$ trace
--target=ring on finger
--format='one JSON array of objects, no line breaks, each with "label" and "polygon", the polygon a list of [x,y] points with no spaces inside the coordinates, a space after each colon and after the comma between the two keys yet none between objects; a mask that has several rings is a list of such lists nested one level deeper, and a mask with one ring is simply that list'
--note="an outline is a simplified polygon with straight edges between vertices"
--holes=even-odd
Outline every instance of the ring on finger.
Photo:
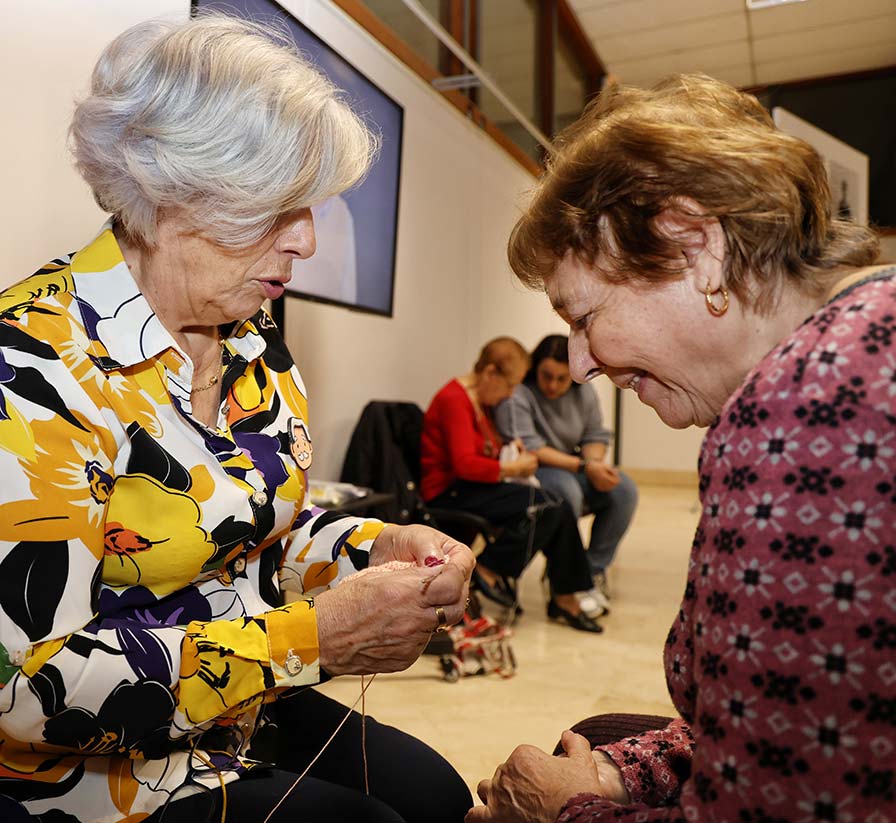
[{"label": "ring on finger", "polygon": [[448,629],[448,622],[446,612],[442,606],[436,606],[434,607],[437,620],[437,624],[435,631],[439,633],[446,632]]}]

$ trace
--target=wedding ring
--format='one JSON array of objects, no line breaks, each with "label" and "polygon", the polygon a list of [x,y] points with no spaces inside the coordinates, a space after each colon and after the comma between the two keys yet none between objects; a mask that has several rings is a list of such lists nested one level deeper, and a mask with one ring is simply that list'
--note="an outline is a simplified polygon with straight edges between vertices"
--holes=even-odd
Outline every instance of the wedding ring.
[{"label": "wedding ring", "polygon": [[435,631],[439,633],[448,631],[448,623],[446,614],[444,608],[441,606],[435,606],[435,612],[437,619],[437,625]]}]

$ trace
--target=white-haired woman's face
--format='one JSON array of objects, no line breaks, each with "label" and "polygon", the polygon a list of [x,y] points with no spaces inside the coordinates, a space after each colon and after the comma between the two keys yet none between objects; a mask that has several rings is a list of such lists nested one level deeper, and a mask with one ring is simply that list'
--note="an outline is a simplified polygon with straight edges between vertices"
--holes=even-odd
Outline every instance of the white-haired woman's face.
[{"label": "white-haired woman's face", "polygon": [[281,296],[292,276],[292,264],[295,259],[305,259],[314,254],[316,243],[311,209],[301,209],[282,216],[275,224],[271,231],[251,246],[237,249],[226,248],[188,229],[187,223],[176,215],[162,217],[159,222],[157,258],[165,262],[157,276],[164,278],[164,293],[182,303],[172,309],[180,319],[179,325],[197,325],[208,326],[245,319],[255,314],[266,299],[275,299]]},{"label": "white-haired woman's face", "polygon": [[581,383],[603,373],[619,388],[634,390],[640,401],[652,407],[666,424],[675,428],[710,425],[720,411],[731,390],[731,375],[724,372],[726,342],[719,338],[719,323],[713,323],[694,275],[687,273],[663,284],[646,286],[638,283],[612,284],[588,265],[567,254],[545,285],[554,308],[570,326],[569,365],[573,379]]}]

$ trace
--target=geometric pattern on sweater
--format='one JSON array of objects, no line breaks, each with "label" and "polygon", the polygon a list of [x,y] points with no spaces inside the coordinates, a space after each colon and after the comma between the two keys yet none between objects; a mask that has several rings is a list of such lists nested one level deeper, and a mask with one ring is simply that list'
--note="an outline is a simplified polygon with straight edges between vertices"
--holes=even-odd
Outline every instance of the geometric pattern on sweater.
[{"label": "geometric pattern on sweater", "polygon": [[603,748],[620,768],[633,801],[625,807],[582,794],[570,799],[559,817],[564,821],[674,821],[896,823],[896,415],[896,283],[891,269],[836,296],[765,357],[732,396],[703,440],[699,465],[702,514],[694,539],[683,601],[667,638],[664,659],[670,696],[696,742],[688,758],[682,722]]}]

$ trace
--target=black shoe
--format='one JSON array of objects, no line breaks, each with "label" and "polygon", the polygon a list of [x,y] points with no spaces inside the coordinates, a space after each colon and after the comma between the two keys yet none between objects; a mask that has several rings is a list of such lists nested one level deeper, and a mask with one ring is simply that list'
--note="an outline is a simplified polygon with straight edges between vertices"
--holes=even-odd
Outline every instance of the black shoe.
[{"label": "black shoe", "polygon": [[547,614],[549,618],[562,620],[575,629],[592,633],[603,633],[603,628],[594,620],[581,611],[575,615],[559,606],[552,598],[547,605]]},{"label": "black shoe", "polygon": [[471,578],[472,587],[488,599],[508,608],[514,607],[515,603],[515,599],[512,592],[505,588],[498,582],[494,585],[488,583],[474,567]]}]

